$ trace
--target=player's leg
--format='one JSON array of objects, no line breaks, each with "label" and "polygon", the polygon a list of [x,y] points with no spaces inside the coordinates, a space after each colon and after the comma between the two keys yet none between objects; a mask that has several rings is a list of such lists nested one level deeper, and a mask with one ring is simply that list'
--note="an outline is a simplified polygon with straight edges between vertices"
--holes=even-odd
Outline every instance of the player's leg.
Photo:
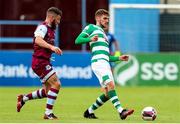
[{"label": "player's leg", "polygon": [[[86,118],[95,119],[97,118],[94,113],[95,110],[102,106],[105,102],[109,100],[109,97],[114,106],[118,111],[119,113],[123,113],[121,112],[125,110],[121,107],[120,102],[117,95],[116,96],[116,91],[114,89],[109,91],[109,90],[106,89],[108,88],[104,88],[105,93],[100,96],[96,99],[95,103],[92,104],[84,113],[84,117]],[[130,113],[132,112],[128,113],[128,114],[132,114]]]},{"label": "player's leg", "polygon": [[124,107],[122,107],[119,99],[117,95],[115,90],[115,86],[113,81],[109,81],[111,82],[107,82],[107,86],[106,84],[107,88],[106,93],[114,106],[119,113],[121,119],[126,119],[127,116],[132,114],[134,111],[135,110],[128,109],[130,110],[124,109],[122,108]]},{"label": "player's leg", "polygon": [[88,118],[92,119],[90,118],[95,119],[97,118],[94,113],[95,110],[102,106],[105,102],[109,100],[109,98],[104,94],[103,94],[99,96],[96,100],[84,113],[84,117],[87,118]]},{"label": "player's leg", "polygon": [[32,92],[25,95],[20,94],[22,95],[18,95],[17,100],[17,112],[20,112],[21,109],[25,103],[26,102],[29,100],[38,99],[46,98],[47,97],[46,92],[46,90],[44,86],[43,87],[43,88],[37,90]]},{"label": "player's leg", "polygon": [[43,87],[43,88],[36,90],[30,93],[23,96],[23,101],[25,102],[29,100],[35,99],[39,99],[47,97],[46,92],[46,90],[44,86]]},{"label": "player's leg", "polygon": [[[44,84],[44,80],[47,80],[48,76],[45,75],[53,75],[51,74],[55,73],[52,69],[51,65],[50,65],[48,61],[46,65],[46,62],[45,64],[38,64],[43,62],[37,59],[35,59],[33,60],[37,62],[32,62],[32,68],[34,72],[38,75],[41,80],[43,87],[43,88],[37,90],[32,92],[25,95],[22,95],[22,94],[17,97],[17,112],[20,112],[21,109],[25,103],[26,102],[30,100],[37,99],[39,99],[47,97],[46,90],[46,86]],[[48,69],[48,71],[46,66],[50,67]]]},{"label": "player's leg", "polygon": [[104,90],[105,97],[106,95],[108,99],[109,98],[114,106],[120,114],[121,119],[125,119],[128,115],[132,114],[134,110],[129,110],[123,109],[121,105],[118,97],[115,90],[115,86],[113,77],[111,69],[109,63],[105,61],[100,61],[96,63],[93,63],[92,65],[92,69],[95,74],[99,80],[99,81],[101,85]]},{"label": "player's leg", "polygon": [[[97,97],[94,103],[84,112],[84,117],[86,118],[95,119],[97,118],[94,113],[94,111],[100,107],[106,102],[110,99],[108,98],[107,94],[103,94],[105,93],[101,94],[98,98]],[[101,72],[104,71],[105,73],[103,61],[105,60],[102,61],[98,60],[100,61],[91,64],[92,69],[97,78],[98,78],[99,82],[102,82],[103,81],[102,78]]]},{"label": "player's leg", "polygon": [[57,119],[57,118],[53,113],[53,107],[59,92],[59,90],[61,86],[61,84],[58,78],[55,73],[50,77],[49,78],[46,82],[46,83],[48,86],[47,88],[49,89],[47,93],[47,96],[46,109],[44,117],[44,119]]}]

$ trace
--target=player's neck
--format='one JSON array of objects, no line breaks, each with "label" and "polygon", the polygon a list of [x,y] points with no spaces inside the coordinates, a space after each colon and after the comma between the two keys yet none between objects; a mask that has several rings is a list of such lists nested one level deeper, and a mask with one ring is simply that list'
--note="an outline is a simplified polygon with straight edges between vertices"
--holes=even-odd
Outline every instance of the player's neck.
[{"label": "player's neck", "polygon": [[97,23],[96,24],[96,25],[103,29],[105,28],[101,25],[102,24]]},{"label": "player's neck", "polygon": [[99,27],[102,28],[102,26],[98,24],[95,25]]},{"label": "player's neck", "polygon": [[102,26],[97,22],[96,25],[100,27]]},{"label": "player's neck", "polygon": [[52,26],[50,21],[47,19],[45,21],[48,26],[51,27]]}]

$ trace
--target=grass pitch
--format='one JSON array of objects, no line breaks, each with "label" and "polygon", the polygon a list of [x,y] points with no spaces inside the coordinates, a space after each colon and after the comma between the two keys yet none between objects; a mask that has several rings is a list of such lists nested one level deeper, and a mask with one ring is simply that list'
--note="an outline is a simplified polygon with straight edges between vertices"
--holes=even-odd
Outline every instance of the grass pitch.
[{"label": "grass pitch", "polygon": [[125,107],[136,109],[133,115],[128,117],[126,120],[121,120],[118,115],[117,111],[114,108],[110,101],[94,112],[99,119],[93,120],[86,119],[82,116],[84,111],[90,106],[101,93],[100,88],[94,87],[76,87],[70,88],[66,87],[61,89],[54,107],[54,112],[59,118],[59,120],[42,120],[45,108],[46,103],[46,99],[28,101],[22,109],[20,113],[16,113],[16,98],[18,94],[24,93],[28,93],[39,88],[37,87],[31,87],[27,88],[23,87],[0,87],[0,123],[4,123],[9,122],[7,123],[152,123],[150,122],[146,122],[141,119],[141,111],[144,107],[149,106],[153,106],[157,110],[158,114],[156,120],[151,122],[154,123],[180,123],[180,87],[116,87],[117,93],[124,108]]}]

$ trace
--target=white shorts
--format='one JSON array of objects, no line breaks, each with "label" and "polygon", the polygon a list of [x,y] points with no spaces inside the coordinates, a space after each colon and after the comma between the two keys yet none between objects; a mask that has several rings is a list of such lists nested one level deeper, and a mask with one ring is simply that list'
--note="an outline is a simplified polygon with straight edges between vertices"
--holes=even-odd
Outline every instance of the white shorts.
[{"label": "white shorts", "polygon": [[103,87],[107,87],[107,84],[111,82],[111,80],[114,84],[114,80],[111,69],[109,62],[108,62],[105,60],[97,60],[97,62],[95,62],[91,63],[91,67],[92,69],[99,81],[101,86]]}]

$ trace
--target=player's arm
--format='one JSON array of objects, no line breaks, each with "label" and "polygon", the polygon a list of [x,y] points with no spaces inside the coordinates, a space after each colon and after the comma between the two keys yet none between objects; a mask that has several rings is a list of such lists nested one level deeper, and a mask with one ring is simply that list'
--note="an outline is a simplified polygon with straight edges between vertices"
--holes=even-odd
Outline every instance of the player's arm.
[{"label": "player's arm", "polygon": [[81,32],[77,38],[76,37],[75,44],[82,44],[90,42],[91,40],[88,36],[88,35],[82,32],[82,34]]},{"label": "player's arm", "polygon": [[53,46],[54,45],[49,44],[45,41],[44,40],[41,36],[36,36],[35,38],[35,42],[38,46],[49,49],[51,50]]},{"label": "player's arm", "polygon": [[119,61],[119,57],[111,55],[110,54],[109,59],[110,62],[114,62]]},{"label": "player's arm", "polygon": [[76,39],[75,42],[75,44],[82,44],[87,43],[93,41],[97,41],[98,40],[98,36],[96,35],[95,35],[91,37],[90,36],[91,32],[92,34],[92,25],[89,25],[84,28],[84,29],[79,35]]},{"label": "player's arm", "polygon": [[91,37],[87,37],[87,35],[82,33],[76,38],[75,43],[76,44],[82,44],[87,43],[93,41],[97,41],[98,40],[98,36],[96,35],[94,35],[94,36],[90,38]]},{"label": "player's arm", "polygon": [[110,55],[109,58],[110,62],[123,61],[128,61],[129,57],[128,55],[123,55],[116,57],[118,56],[114,56]]},{"label": "player's arm", "polygon": [[49,49],[56,53],[57,54],[62,54],[62,53],[61,49],[48,43],[44,40],[44,38],[47,32],[47,27],[43,25],[39,25],[41,26],[38,26],[34,34],[35,38],[35,42],[38,46]]},{"label": "player's arm", "polygon": [[59,48],[50,44],[43,40],[43,38],[39,36],[38,35],[35,39],[35,42],[38,46],[49,49],[57,54],[62,54],[62,50]]}]

